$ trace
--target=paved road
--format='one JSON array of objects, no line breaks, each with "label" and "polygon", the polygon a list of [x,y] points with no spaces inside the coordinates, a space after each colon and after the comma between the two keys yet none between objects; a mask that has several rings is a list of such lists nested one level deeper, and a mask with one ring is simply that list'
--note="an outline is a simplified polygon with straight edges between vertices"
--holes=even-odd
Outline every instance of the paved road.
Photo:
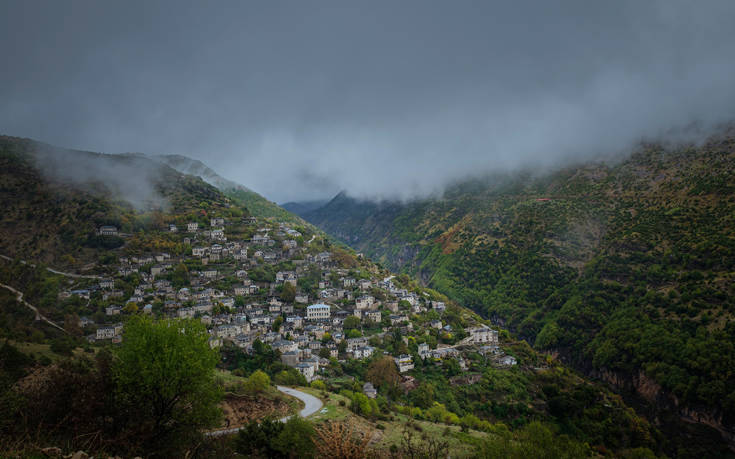
[{"label": "paved road", "polygon": [[[290,388],[283,386],[276,386],[278,390],[286,394],[297,398],[304,402],[305,406],[299,413],[300,417],[306,417],[316,412],[322,408],[323,404],[319,399],[309,394]],[[210,431],[204,434],[208,436],[220,436],[233,434],[238,432],[243,427],[237,427],[235,428],[225,429]],[[286,416],[288,417],[281,418],[280,421],[285,423],[292,416]]]},{"label": "paved road", "polygon": [[[100,279],[103,277],[96,275],[85,275],[65,272],[53,269],[49,267],[46,267],[46,270],[53,273],[72,278],[98,279]],[[13,258],[4,255],[0,255],[0,257],[9,261],[13,261]],[[19,260],[22,264],[26,264],[30,266],[35,267],[36,265],[32,263],[29,263],[23,260]]]},{"label": "paved road", "polygon": [[[290,388],[283,386],[276,386],[278,390],[299,399],[304,402],[305,406],[298,414],[302,417],[307,417],[321,409],[323,405],[319,399],[309,394]],[[281,422],[286,422],[291,416],[281,418]]]}]

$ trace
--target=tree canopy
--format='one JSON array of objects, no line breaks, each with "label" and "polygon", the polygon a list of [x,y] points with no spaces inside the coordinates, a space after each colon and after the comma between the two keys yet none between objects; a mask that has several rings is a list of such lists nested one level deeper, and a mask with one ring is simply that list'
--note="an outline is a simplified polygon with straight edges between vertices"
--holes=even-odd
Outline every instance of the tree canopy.
[{"label": "tree canopy", "polygon": [[113,365],[113,375],[121,409],[127,410],[128,418],[135,421],[139,435],[146,439],[147,448],[170,440],[175,432],[178,438],[182,438],[181,433],[211,426],[220,416],[217,404],[221,396],[215,382],[215,366],[219,359],[218,353],[209,347],[207,330],[200,321],[181,319],[163,320],[157,321],[146,317],[136,316],[126,323],[123,344],[116,350]]}]

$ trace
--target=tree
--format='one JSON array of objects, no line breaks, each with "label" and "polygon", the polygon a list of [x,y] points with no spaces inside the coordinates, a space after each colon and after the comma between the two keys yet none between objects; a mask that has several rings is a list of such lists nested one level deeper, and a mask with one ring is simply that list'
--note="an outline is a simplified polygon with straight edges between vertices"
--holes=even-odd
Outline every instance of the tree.
[{"label": "tree", "polygon": [[253,420],[240,430],[236,443],[236,450],[241,453],[250,455],[254,457],[280,457],[280,452],[274,449],[272,442],[283,430],[284,424],[277,420],[271,419],[264,419],[261,421]]},{"label": "tree", "polygon": [[168,277],[172,284],[174,288],[180,288],[189,286],[189,273],[188,269],[184,263],[179,263],[173,271]]},{"label": "tree", "polygon": [[362,336],[362,334],[359,330],[355,329],[350,329],[352,330],[348,330],[346,334],[346,337],[350,339],[353,338],[358,338]]},{"label": "tree", "polygon": [[278,451],[285,457],[296,458],[309,458],[314,456],[315,446],[313,438],[315,433],[312,424],[299,416],[292,416],[284,425],[281,433],[272,440],[272,446],[274,450]]},{"label": "tree", "polygon": [[280,296],[281,300],[287,303],[293,303],[295,299],[296,291],[295,287],[289,282],[284,282],[282,290]]},{"label": "tree", "polygon": [[147,450],[172,447],[174,439],[189,439],[202,428],[214,425],[221,415],[217,405],[221,395],[215,381],[215,366],[219,359],[218,353],[209,347],[207,330],[201,322],[189,319],[176,319],[156,321],[146,316],[134,316],[125,324],[125,338],[122,345],[116,350],[113,371],[117,399],[121,409],[127,413],[127,419]]},{"label": "tree", "polygon": [[290,386],[306,386],[307,382],[303,374],[302,374],[294,368],[290,368],[290,367],[281,371],[274,376],[274,381],[278,384]]},{"label": "tree", "polygon": [[293,416],[285,423],[272,419],[265,419],[261,421],[253,420],[240,431],[236,443],[237,451],[249,457],[290,458],[309,458],[314,456],[315,445],[313,440],[314,430],[311,423],[297,416]]},{"label": "tree", "polygon": [[413,400],[414,405],[424,409],[430,408],[434,402],[435,394],[435,388],[433,384],[424,382],[419,385],[415,390],[411,392],[411,397]]},{"label": "tree", "polygon": [[270,386],[270,377],[266,373],[261,370],[257,370],[249,376],[245,382],[245,390],[252,394],[263,392]]},{"label": "tree", "polygon": [[384,391],[392,392],[397,388],[400,381],[400,376],[394,361],[390,356],[383,356],[372,361],[369,366],[366,375],[366,379],[372,383],[378,388]]},{"label": "tree", "polygon": [[360,327],[360,319],[353,315],[351,315],[344,319],[343,324],[343,328],[346,330],[355,329]]}]

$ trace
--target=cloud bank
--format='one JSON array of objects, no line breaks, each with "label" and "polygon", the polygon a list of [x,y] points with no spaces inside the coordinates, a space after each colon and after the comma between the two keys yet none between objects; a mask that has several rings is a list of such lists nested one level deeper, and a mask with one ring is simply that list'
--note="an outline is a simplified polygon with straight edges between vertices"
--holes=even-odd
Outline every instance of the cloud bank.
[{"label": "cloud bank", "polygon": [[111,152],[178,153],[198,158],[225,177],[233,179],[279,202],[323,198],[343,189],[358,197],[407,198],[429,194],[462,177],[528,166],[542,170],[570,161],[626,151],[640,140],[663,137],[673,130],[696,123],[703,130],[735,118],[735,1],[660,1],[470,2],[392,1],[362,2],[124,2],[3,2],[0,6],[0,46],[5,64],[0,76],[0,131],[74,148]]}]

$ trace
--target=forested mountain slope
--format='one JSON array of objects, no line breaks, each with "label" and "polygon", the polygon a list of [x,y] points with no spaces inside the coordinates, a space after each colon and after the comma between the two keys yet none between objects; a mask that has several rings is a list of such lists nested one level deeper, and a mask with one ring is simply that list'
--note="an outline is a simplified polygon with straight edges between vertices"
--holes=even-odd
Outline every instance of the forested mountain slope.
[{"label": "forested mountain slope", "polygon": [[[248,210],[199,178],[180,173],[165,165],[137,155],[111,155],[62,149],[28,139],[0,136],[0,201],[2,205],[0,216],[0,254],[46,262],[58,267],[71,266],[78,268],[95,261],[107,250],[138,242],[138,236],[149,230],[168,231],[170,223],[185,227],[187,221],[201,221],[202,225],[209,224],[208,215],[248,216]],[[98,228],[104,225],[113,225],[125,237],[98,235]],[[175,251],[175,244],[160,233],[161,250]]]},{"label": "forested mountain slope", "polygon": [[256,192],[238,183],[222,177],[209,167],[200,161],[180,155],[156,155],[149,157],[167,165],[182,173],[199,177],[206,182],[212,185],[230,197],[248,208],[255,217],[275,218],[281,221],[299,224],[307,223],[289,211],[270,201]]},{"label": "forested mountain slope", "polygon": [[697,146],[645,145],[626,160],[616,164],[585,164],[542,176],[527,174],[499,176],[465,182],[448,189],[442,198],[404,204],[360,202],[341,194],[322,208],[303,215],[307,220],[392,268],[417,274],[425,283],[511,328],[542,350],[560,353],[565,359],[625,390],[635,390],[658,408],[668,408],[684,418],[714,426],[733,443],[735,427],[735,281],[735,134],[731,131]]}]

